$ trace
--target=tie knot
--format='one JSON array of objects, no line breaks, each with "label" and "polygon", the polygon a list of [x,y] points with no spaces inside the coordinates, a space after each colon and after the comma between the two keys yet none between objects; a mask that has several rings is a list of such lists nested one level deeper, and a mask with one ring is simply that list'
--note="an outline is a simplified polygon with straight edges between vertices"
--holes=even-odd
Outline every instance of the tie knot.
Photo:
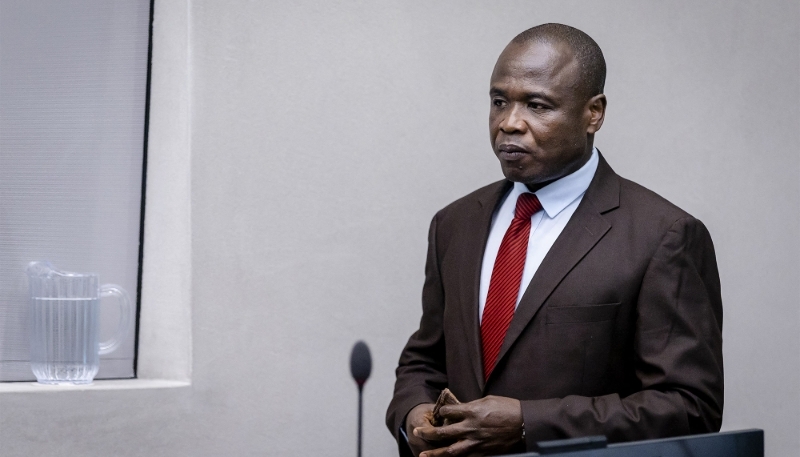
[{"label": "tie knot", "polygon": [[530,219],[532,215],[542,209],[542,206],[537,196],[532,193],[522,193],[518,198],[515,211],[515,218],[522,219]]}]

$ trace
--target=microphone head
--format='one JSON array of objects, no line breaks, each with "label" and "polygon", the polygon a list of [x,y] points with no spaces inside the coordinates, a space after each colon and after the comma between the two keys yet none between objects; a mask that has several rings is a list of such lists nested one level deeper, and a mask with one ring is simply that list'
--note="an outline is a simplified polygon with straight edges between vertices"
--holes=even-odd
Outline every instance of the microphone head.
[{"label": "microphone head", "polygon": [[350,367],[352,376],[358,385],[360,387],[364,385],[371,373],[372,363],[369,349],[365,342],[359,340],[354,346],[351,353],[350,362]]}]

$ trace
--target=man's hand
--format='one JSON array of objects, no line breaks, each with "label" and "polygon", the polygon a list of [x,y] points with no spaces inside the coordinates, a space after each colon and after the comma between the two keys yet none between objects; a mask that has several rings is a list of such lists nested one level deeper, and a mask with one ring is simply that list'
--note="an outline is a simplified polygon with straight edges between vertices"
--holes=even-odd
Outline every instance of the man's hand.
[{"label": "man's hand", "polygon": [[435,447],[434,443],[430,443],[414,434],[413,431],[419,427],[433,427],[430,421],[435,404],[429,403],[417,405],[409,412],[406,418],[406,432],[408,436],[409,446],[414,456],[419,456],[420,452],[432,449]]},{"label": "man's hand", "polygon": [[505,397],[489,396],[472,402],[455,405],[443,406],[440,410],[440,415],[450,420],[452,425],[437,427],[429,425],[413,428],[413,435],[430,443],[441,442],[455,442],[451,445],[433,450],[425,450],[419,457],[461,456],[502,454],[516,451],[521,449],[523,419],[519,400]]}]

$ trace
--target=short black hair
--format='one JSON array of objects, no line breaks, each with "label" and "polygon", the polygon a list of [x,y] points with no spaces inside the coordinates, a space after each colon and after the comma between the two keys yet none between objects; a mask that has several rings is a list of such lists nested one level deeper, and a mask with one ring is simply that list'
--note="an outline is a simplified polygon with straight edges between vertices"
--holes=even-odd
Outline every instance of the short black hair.
[{"label": "short black hair", "polygon": [[602,51],[596,42],[588,35],[582,31],[573,27],[556,23],[546,23],[526,30],[516,36],[511,42],[516,44],[545,43],[563,43],[571,48],[580,65],[582,74],[581,86],[587,94],[587,99],[603,93],[606,74],[606,64]]}]

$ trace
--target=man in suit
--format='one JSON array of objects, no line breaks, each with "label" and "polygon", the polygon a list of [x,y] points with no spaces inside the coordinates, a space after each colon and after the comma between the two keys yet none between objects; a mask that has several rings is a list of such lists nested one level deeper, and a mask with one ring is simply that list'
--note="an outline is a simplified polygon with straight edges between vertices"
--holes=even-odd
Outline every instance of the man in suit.
[{"label": "man in suit", "polygon": [[[402,453],[433,457],[445,455],[489,455],[536,449],[536,441],[591,435],[606,435],[611,442],[719,431],[723,401],[720,282],[710,233],[701,222],[647,189],[616,175],[592,142],[603,121],[606,107],[604,58],[597,44],[584,32],[559,24],[544,24],[521,33],[502,51],[491,77],[490,138],[506,179],[475,191],[440,210],[431,222],[420,326],[401,353],[393,399],[387,413],[387,425],[398,440]],[[433,404],[445,386],[463,403],[440,408],[447,425],[436,427],[430,422]]]}]

